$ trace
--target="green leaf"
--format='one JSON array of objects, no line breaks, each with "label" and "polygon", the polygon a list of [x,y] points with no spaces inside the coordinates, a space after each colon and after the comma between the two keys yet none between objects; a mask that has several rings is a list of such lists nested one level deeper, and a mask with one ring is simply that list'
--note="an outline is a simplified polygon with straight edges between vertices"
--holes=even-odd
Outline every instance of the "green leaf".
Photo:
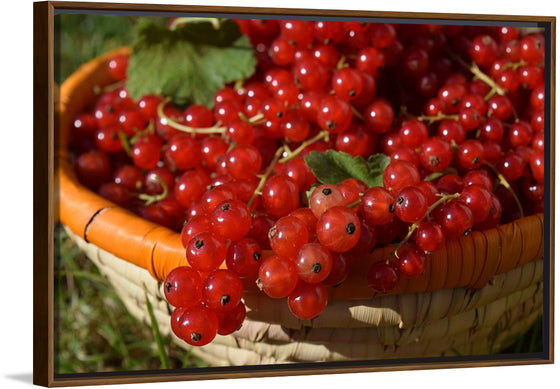
[{"label": "green leaf", "polygon": [[308,166],[313,172],[318,181],[322,183],[337,184],[348,178],[355,178],[360,180],[370,187],[383,185],[382,179],[383,171],[390,162],[390,158],[382,154],[377,154],[370,157],[367,161],[359,155],[355,157],[349,154],[343,152],[332,150],[328,150],[325,152],[313,151],[305,157],[305,161]]},{"label": "green leaf", "polygon": [[367,160],[369,174],[372,178],[374,182],[369,186],[383,186],[383,181],[382,177],[385,169],[389,164],[391,160],[390,157],[380,153],[369,156],[368,161]]},{"label": "green leaf", "polygon": [[240,33],[236,23],[229,19],[220,23],[218,30],[209,22],[188,23],[172,31],[163,26],[145,22],[139,23],[129,63],[127,87],[132,97],[137,99],[147,94],[158,94],[170,97],[177,104],[200,104],[212,107],[214,94],[228,83],[245,79],[252,75],[257,65],[253,50],[248,38]]}]

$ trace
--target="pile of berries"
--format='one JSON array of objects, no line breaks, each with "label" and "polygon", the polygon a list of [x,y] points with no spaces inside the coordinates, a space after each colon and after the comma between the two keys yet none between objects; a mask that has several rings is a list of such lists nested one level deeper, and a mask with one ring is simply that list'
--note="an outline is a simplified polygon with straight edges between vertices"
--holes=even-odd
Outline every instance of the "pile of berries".
[{"label": "pile of berries", "polygon": [[[516,27],[490,27],[380,24],[347,22],[248,20],[236,21],[254,46],[258,62],[256,73],[248,80],[224,87],[215,94],[213,109],[202,105],[176,106],[162,96],[147,95],[134,102],[126,91],[127,56],[117,56],[108,63],[116,85],[102,92],[92,109],[79,115],[74,122],[72,147],[76,155],[76,173],[81,182],[104,197],[147,219],[180,232],[188,264],[171,271],[164,283],[165,296],[174,309],[170,323],[175,334],[192,345],[203,345],[237,330],[247,314],[243,300],[244,283],[254,283],[270,298],[285,298],[292,313],[300,319],[313,319],[327,307],[327,288],[343,283],[355,263],[381,245],[396,244],[389,258],[372,264],[368,274],[369,285],[377,294],[390,291],[401,277],[419,277],[431,252],[441,249],[447,240],[478,230],[485,230],[527,215],[544,211],[544,36],[539,32],[523,33]],[[381,173],[383,186],[369,186],[353,176],[334,183],[320,183],[304,158],[312,152],[334,150],[365,158],[380,152],[391,160]]]}]

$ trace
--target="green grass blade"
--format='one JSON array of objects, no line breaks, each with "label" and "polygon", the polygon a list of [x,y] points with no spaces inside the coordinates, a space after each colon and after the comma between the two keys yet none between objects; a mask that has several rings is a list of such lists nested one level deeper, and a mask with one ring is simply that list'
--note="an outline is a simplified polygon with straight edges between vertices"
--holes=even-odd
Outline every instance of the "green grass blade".
[{"label": "green grass blade", "polygon": [[530,337],[530,341],[529,352],[538,352],[542,351],[543,347],[542,346],[543,342],[542,335],[542,316],[533,326]]},{"label": "green grass blade", "polygon": [[161,362],[162,368],[167,369],[169,368],[169,365],[164,347],[163,340],[159,331],[159,328],[154,314],[152,305],[148,297],[147,291],[145,292],[146,304],[150,318],[152,329],[153,334],[156,341],[159,357]]}]

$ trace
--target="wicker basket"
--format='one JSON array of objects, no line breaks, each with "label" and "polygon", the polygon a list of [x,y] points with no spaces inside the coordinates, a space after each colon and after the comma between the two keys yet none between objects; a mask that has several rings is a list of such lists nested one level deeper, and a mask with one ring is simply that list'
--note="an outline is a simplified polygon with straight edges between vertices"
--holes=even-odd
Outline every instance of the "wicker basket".
[{"label": "wicker basket", "polygon": [[[290,312],[285,301],[272,299],[248,286],[244,299],[248,310],[247,318],[240,330],[229,336],[219,336],[208,346],[193,348],[177,338],[173,338],[180,344],[213,365],[248,365],[272,363],[378,359],[455,355],[495,354],[514,337],[526,331],[542,313],[543,293],[543,214],[538,214],[483,232],[476,231],[462,238],[448,241],[445,248],[429,256],[425,273],[416,280],[403,279],[389,295],[377,296],[367,286],[365,278],[370,264],[387,257],[391,247],[380,248],[357,265],[343,285],[331,289],[328,308],[318,317],[310,321],[297,320]],[[106,70],[107,58],[117,52],[111,52],[84,65],[62,85],[58,105],[59,142],[57,149],[60,219],[75,242],[109,279],[132,315],[149,324],[149,318],[145,304],[146,292],[153,305],[160,329],[165,335],[170,333],[170,308],[163,297],[162,282],[170,271],[180,265],[186,265],[185,253],[178,233],[144,220],[100,197],[77,182],[67,147],[68,134],[73,118],[96,98],[95,89],[111,83],[111,79]]]}]

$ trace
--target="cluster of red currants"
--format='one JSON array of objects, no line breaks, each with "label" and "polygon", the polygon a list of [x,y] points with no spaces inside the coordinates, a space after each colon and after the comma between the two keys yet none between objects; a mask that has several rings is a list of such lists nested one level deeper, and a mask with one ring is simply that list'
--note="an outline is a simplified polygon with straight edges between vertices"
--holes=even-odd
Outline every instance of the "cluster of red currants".
[{"label": "cluster of red currants", "polygon": [[[77,153],[76,172],[81,182],[102,196],[156,223],[180,231],[188,265],[172,270],[164,284],[166,298],[175,308],[170,322],[176,335],[193,345],[206,345],[218,334],[230,334],[240,327],[247,313],[242,299],[245,280],[252,281],[271,298],[286,298],[291,312],[300,319],[313,319],[327,306],[327,288],[344,282],[354,263],[378,246],[397,243],[389,258],[371,265],[367,282],[377,293],[393,290],[400,277],[419,277],[431,252],[441,249],[447,240],[478,230],[489,229],[523,216],[544,211],[544,114],[544,39],[541,33],[522,34],[518,27],[484,27],[429,25],[401,25],[346,22],[247,20],[236,21],[254,46],[258,61],[257,71],[250,79],[216,92],[213,109],[198,104],[180,108],[160,96],[148,95],[133,102],[123,84],[101,94],[93,109],[76,117],[73,130],[73,150]],[[348,178],[332,184],[320,183],[304,158],[312,152],[332,149],[365,159],[378,151],[391,158],[382,175],[383,186],[370,187],[357,178]],[[116,81],[125,81],[128,57],[114,57],[108,66]]]}]

